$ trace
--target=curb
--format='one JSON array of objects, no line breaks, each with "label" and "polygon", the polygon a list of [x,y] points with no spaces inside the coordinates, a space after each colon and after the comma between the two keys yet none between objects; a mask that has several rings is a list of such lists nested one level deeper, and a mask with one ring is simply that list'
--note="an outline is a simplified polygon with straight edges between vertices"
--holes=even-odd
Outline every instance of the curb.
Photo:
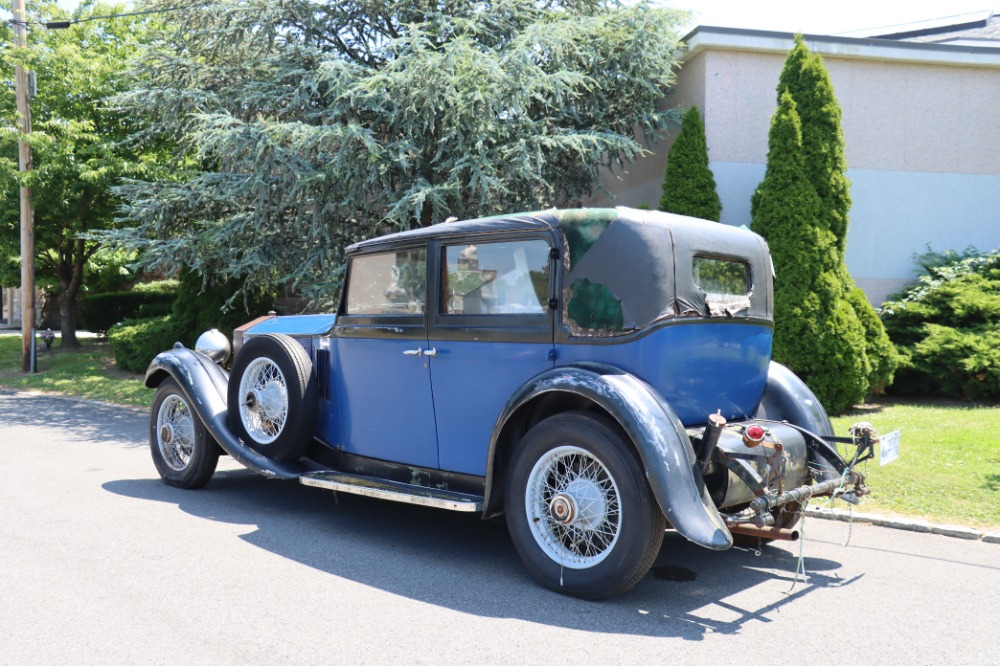
[{"label": "curb", "polygon": [[826,508],[807,506],[804,511],[806,516],[837,521],[867,523],[878,526],[917,532],[934,534],[969,540],[977,540],[993,544],[1000,544],[1000,532],[980,530],[963,526],[934,524],[924,520],[908,518],[893,517],[877,514],[865,513]]}]

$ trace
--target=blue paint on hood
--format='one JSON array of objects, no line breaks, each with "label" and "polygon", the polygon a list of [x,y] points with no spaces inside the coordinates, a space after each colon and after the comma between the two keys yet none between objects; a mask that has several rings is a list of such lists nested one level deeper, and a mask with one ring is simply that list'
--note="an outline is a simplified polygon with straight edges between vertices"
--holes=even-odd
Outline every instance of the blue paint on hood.
[{"label": "blue paint on hood", "polygon": [[297,336],[307,336],[320,335],[328,332],[335,324],[336,314],[316,314],[314,315],[304,315],[284,316],[271,318],[247,330],[245,335],[252,336],[275,333]]}]

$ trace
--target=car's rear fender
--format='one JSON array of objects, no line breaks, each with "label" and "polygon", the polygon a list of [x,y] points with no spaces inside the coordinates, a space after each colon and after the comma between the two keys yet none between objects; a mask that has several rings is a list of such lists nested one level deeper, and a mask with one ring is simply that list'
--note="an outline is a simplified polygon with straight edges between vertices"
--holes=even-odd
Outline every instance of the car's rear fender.
[{"label": "car's rear fender", "polygon": [[722,550],[732,546],[732,536],[709,496],[698,468],[692,445],[684,428],[672,409],[652,388],[633,375],[612,367],[598,364],[580,364],[547,370],[523,385],[508,402],[494,428],[488,461],[485,506],[491,507],[498,494],[497,484],[503,484],[504,468],[498,455],[510,455],[504,448],[513,445],[518,431],[549,414],[547,409],[539,410],[543,404],[559,404],[559,396],[566,396],[576,408],[585,402],[604,412],[617,422],[632,443],[643,464],[651,490],[668,521],[678,532],[691,541],[708,548]]},{"label": "car's rear fender", "polygon": [[207,357],[177,343],[174,348],[156,356],[147,369],[145,383],[148,388],[155,388],[168,376],[175,380],[213,439],[232,457],[251,470],[266,476],[280,478],[296,478],[304,471],[293,463],[274,461],[246,446],[231,432],[227,422],[227,398],[228,374]]},{"label": "car's rear fender", "polygon": [[797,375],[784,365],[771,361],[769,366],[766,387],[759,404],[753,415],[753,419],[785,421],[810,433],[809,462],[820,482],[838,477],[846,464],[832,445],[821,438],[834,437],[833,428],[824,407],[815,395]]}]

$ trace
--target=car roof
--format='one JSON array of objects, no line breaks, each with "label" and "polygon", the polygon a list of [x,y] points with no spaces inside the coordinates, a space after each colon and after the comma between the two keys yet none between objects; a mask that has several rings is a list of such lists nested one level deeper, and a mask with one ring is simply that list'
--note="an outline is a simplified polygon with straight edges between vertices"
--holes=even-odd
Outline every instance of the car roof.
[{"label": "car roof", "polygon": [[462,221],[447,221],[427,227],[394,233],[363,241],[350,245],[347,249],[348,253],[367,250],[389,244],[397,245],[430,237],[439,238],[484,234],[507,233],[522,231],[552,231],[560,225],[554,210],[521,213],[480,218]]}]

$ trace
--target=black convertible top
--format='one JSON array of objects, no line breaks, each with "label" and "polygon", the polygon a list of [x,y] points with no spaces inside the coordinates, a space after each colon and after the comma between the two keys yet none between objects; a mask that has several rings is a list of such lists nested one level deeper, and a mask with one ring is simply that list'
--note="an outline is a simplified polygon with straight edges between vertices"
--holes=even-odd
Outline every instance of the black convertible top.
[{"label": "black convertible top", "polygon": [[[563,317],[577,335],[616,335],[644,328],[656,321],[676,317],[750,318],[771,321],[773,304],[772,267],[766,241],[747,229],[675,214],[621,207],[609,209],[557,209],[436,224],[430,227],[396,233],[357,243],[346,249],[350,253],[369,251],[422,239],[512,233],[522,231],[556,231],[563,237]],[[737,262],[748,265],[748,292],[740,297],[707,293],[697,282],[695,265],[700,258]]]}]

